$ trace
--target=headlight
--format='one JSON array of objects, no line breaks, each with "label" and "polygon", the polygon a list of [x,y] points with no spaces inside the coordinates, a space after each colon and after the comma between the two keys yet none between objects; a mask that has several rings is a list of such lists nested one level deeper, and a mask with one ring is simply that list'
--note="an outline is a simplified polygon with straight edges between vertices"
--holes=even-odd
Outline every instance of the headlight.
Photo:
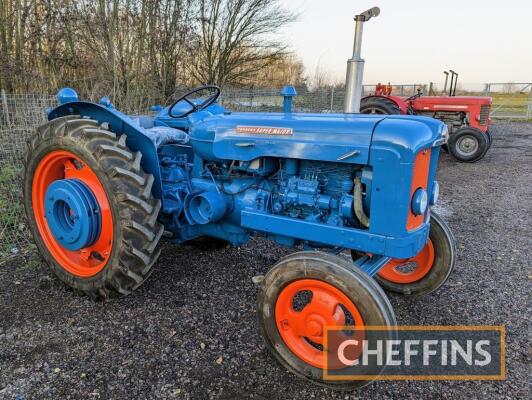
[{"label": "headlight", "polygon": [[437,203],[439,196],[439,183],[436,181],[434,181],[434,182],[430,198],[430,205],[434,205]]},{"label": "headlight", "polygon": [[421,188],[418,188],[415,192],[412,199],[412,203],[411,207],[413,214],[418,215],[424,214],[427,209],[428,205],[428,195],[425,189]]},{"label": "headlight", "polygon": [[443,129],[441,134],[442,138],[445,138],[445,143],[447,143],[449,136],[449,130],[447,125],[444,125]]}]

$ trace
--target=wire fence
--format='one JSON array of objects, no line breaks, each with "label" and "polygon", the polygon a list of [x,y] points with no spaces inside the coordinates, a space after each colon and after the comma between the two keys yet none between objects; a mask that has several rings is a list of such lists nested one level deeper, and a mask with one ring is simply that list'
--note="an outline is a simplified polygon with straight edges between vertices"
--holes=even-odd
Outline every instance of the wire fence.
[{"label": "wire fence", "polygon": [[532,119],[532,82],[527,83],[490,83],[486,84],[483,95],[492,97],[493,101],[493,106],[491,116],[497,118],[521,118]]},{"label": "wire fence", "polygon": [[[282,111],[283,100],[279,93],[280,89],[264,89],[251,88],[247,89],[224,89],[221,102],[225,107],[233,111],[251,111],[278,112]],[[293,99],[293,111],[302,112],[334,113],[343,111],[344,97],[345,92],[343,88],[330,87],[308,91],[298,91],[298,95]],[[410,96],[416,93],[419,87],[422,91],[427,90],[427,85],[420,84],[393,85],[393,93],[403,96]],[[375,85],[363,85],[363,95],[368,95],[375,92]]]},{"label": "wire fence", "polygon": [[22,203],[20,174],[22,165],[22,160],[26,147],[26,142],[33,132],[35,128],[45,121],[45,109],[56,104],[55,96],[47,95],[7,95],[1,91],[0,103],[0,264],[10,258],[27,252],[31,247],[32,242],[25,221],[24,208]]},{"label": "wire fence", "polygon": [[[491,114],[492,118],[532,119],[532,83],[488,83],[484,85],[484,89],[467,91],[462,89],[457,91],[457,95],[474,96],[492,96],[493,104]],[[279,89],[228,89],[223,92],[222,104],[229,109],[236,111],[254,111],[277,112],[282,111],[282,99],[279,95]],[[322,112],[326,113],[343,112],[344,90],[335,87],[309,91],[299,91],[293,102],[294,110],[300,112]],[[435,86],[431,84],[409,84],[405,85],[392,85],[392,94],[400,96],[410,96],[417,93],[418,89],[425,94],[440,95],[441,91]],[[368,95],[375,92],[375,85],[364,85],[363,95]]]},{"label": "wire fence", "polygon": [[[58,104],[54,95],[12,95],[1,92],[0,99],[0,265],[14,256],[23,254],[30,250],[32,242],[26,225],[21,193],[20,173],[27,140],[37,126],[41,125],[45,120],[45,110]],[[484,91],[476,94],[492,96],[494,101],[492,117],[532,118],[532,84],[499,84],[486,84]],[[221,101],[224,106],[233,111],[253,111],[276,112],[282,111],[282,98],[279,94],[279,89],[224,89]],[[324,113],[341,112],[343,108],[344,90],[336,88],[328,88],[311,91],[300,91],[294,99],[294,110],[300,112],[315,112]],[[393,86],[393,93],[405,96],[416,94],[418,87],[427,94],[427,85],[417,84]],[[375,85],[365,85],[364,95],[375,91]]]}]

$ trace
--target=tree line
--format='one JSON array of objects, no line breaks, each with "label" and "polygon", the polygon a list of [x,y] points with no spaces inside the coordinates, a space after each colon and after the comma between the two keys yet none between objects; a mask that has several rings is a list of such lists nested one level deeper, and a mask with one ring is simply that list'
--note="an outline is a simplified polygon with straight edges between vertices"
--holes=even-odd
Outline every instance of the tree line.
[{"label": "tree line", "polygon": [[304,85],[303,66],[278,37],[279,30],[295,20],[296,15],[282,8],[278,0],[0,0],[0,87],[9,93],[50,93],[63,86],[72,86],[83,96],[93,99],[106,95],[111,96],[117,105],[135,109],[154,102],[166,102],[175,95],[176,88],[207,84],[216,84],[222,86],[279,86],[286,83]]}]

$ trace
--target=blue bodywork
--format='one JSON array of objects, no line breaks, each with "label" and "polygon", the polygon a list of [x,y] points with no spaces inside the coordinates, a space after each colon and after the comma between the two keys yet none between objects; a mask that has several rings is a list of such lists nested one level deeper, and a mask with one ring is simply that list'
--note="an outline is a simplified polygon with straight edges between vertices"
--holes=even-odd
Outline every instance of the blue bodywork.
[{"label": "blue bodywork", "polygon": [[418,253],[427,241],[429,232],[429,209],[422,210],[423,218],[418,227],[407,229],[407,221],[415,200],[414,208],[418,209],[420,200],[411,193],[416,157],[421,152],[430,152],[430,160],[424,198],[435,199],[438,187],[435,178],[440,148],[446,136],[444,124],[434,119],[410,116],[292,113],[291,106],[295,90],[289,87],[283,89],[284,113],[231,113],[217,103],[179,119],[169,117],[167,108],[158,108],[156,116],[127,116],[117,110],[105,99],[99,104],[79,101],[69,91],[60,101],[61,105],[50,112],[49,120],[71,114],[97,120],[118,135],[127,134],[127,146],[142,153],[142,168],[154,176],[153,195],[161,200],[163,205],[159,219],[173,235],[173,241],[181,243],[204,235],[227,240],[236,245],[244,244],[254,232],[259,232],[283,245],[294,246],[300,244],[315,248],[350,249],[373,254],[372,258],[362,259],[356,264],[370,274],[376,273],[389,257],[408,258]]}]

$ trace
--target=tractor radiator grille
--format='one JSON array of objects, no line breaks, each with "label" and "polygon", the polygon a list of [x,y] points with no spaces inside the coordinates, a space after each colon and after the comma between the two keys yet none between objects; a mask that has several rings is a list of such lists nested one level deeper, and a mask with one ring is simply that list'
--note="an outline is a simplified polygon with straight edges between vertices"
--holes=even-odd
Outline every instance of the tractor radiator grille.
[{"label": "tractor radiator grille", "polygon": [[490,112],[490,105],[482,105],[480,109],[479,122],[480,125],[485,125],[487,124]]}]

